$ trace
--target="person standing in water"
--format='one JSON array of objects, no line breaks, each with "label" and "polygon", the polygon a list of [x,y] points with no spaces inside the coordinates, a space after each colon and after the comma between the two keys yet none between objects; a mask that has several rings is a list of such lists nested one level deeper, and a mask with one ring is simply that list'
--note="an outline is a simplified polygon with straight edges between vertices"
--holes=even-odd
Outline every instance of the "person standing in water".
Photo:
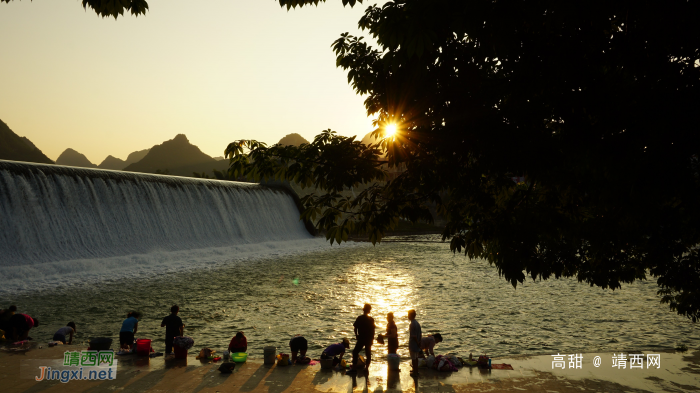
[{"label": "person standing in water", "polygon": [[357,365],[359,352],[364,348],[366,357],[365,367],[368,371],[371,360],[371,347],[374,340],[375,328],[374,319],[368,315],[371,311],[371,305],[365,304],[363,308],[363,315],[359,316],[354,323],[354,330],[356,337],[356,345],[352,352],[353,358],[353,368]]},{"label": "person standing in water", "polygon": [[165,354],[166,356],[172,353],[173,347],[173,342],[175,337],[183,335],[184,325],[180,317],[177,315],[179,311],[179,305],[173,305],[170,310],[171,310],[171,314],[167,316],[162,320],[161,327],[166,327],[165,348]]},{"label": "person standing in water", "polygon": [[412,369],[410,374],[416,376],[418,375],[418,357],[420,350],[422,335],[421,326],[416,320],[416,310],[408,310],[408,318],[410,322],[409,329],[409,351],[412,363]]},{"label": "person standing in water", "polygon": [[396,354],[398,347],[398,331],[396,325],[394,321],[394,314],[391,312],[387,314],[387,321],[388,321],[386,329],[386,335],[383,336],[389,341],[387,342],[388,348],[388,354]]}]

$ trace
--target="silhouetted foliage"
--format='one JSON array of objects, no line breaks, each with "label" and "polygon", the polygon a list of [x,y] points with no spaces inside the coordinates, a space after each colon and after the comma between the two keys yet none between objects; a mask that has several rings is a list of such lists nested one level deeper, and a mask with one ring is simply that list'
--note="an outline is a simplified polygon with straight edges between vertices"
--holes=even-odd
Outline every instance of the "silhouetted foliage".
[{"label": "silhouetted foliage", "polygon": [[210,179],[225,180],[234,181],[241,180],[230,176],[230,171],[220,171],[212,168],[213,177],[211,177],[205,172],[197,173],[199,172],[193,172],[193,177],[198,178]]},{"label": "silhouetted foliage", "polygon": [[[116,20],[119,15],[124,15],[124,11],[128,11],[133,15],[138,17],[138,15],[144,15],[148,9],[148,3],[144,0],[82,0],[82,4],[85,10],[89,8],[93,9],[99,16],[104,17],[113,16]],[[0,2],[4,2],[8,3],[12,0],[0,0]]]},{"label": "silhouetted foliage", "polygon": [[[663,300],[679,313],[696,320],[700,315],[700,258],[697,247],[700,242],[700,140],[696,112],[700,104],[700,31],[697,27],[700,1],[591,1],[587,2],[460,0],[404,0],[368,7],[358,24],[379,42],[378,50],[345,32],[333,45],[338,66],[348,71],[348,80],[358,94],[366,95],[367,113],[377,115],[377,136],[382,137],[384,124],[397,122],[401,131],[393,138],[368,146],[325,130],[310,145],[269,147],[255,141],[235,141],[226,149],[234,173],[257,178],[280,178],[319,188],[320,194],[305,197],[303,217],[312,219],[331,241],[345,241],[350,230],[360,228],[375,243],[402,217],[413,221],[432,221],[427,205],[434,202],[448,221],[443,233],[453,251],[488,260],[513,287],[527,278],[574,277],[587,284],[614,289],[649,275],[656,278]],[[405,164],[406,170],[393,181],[383,182],[382,160],[392,167]],[[355,197],[342,197],[339,191],[363,184],[369,186]],[[282,6],[291,7],[318,3],[310,0],[278,0]]]}]

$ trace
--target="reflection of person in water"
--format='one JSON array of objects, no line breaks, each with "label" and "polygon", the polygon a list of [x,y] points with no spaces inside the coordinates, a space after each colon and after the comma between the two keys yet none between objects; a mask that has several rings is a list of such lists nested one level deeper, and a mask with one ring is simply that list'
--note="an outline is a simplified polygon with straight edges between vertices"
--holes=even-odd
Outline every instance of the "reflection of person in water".
[{"label": "reflection of person in water", "polygon": [[397,386],[400,382],[400,370],[396,370],[388,369],[387,372],[387,388],[390,389],[396,389]]},{"label": "reflection of person in water", "polygon": [[388,344],[388,354],[396,354],[398,347],[398,334],[397,327],[394,321],[394,314],[390,312],[387,315],[387,321],[388,321],[386,329],[386,334],[384,337],[388,339],[387,346]]}]

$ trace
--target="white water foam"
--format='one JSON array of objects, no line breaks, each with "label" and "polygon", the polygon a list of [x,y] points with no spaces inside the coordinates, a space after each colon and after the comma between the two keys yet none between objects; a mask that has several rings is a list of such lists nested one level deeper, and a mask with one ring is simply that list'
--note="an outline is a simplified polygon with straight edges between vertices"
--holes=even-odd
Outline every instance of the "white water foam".
[{"label": "white water foam", "polygon": [[175,251],[155,251],[144,254],[136,254],[105,258],[67,260],[22,266],[0,266],[0,275],[3,279],[3,284],[0,288],[0,296],[31,291],[71,287],[81,287],[116,281],[136,279],[141,280],[172,273],[180,273],[194,270],[215,269],[240,263],[254,263],[260,260],[266,260],[310,253],[318,251],[336,250],[366,246],[370,243],[345,243],[331,247],[326,239],[317,237],[308,239],[256,243],[225,247],[215,247]]},{"label": "white water foam", "polygon": [[53,287],[132,277],[147,277],[152,275],[254,259],[294,254],[327,248],[329,243],[311,236],[299,218],[299,212],[292,197],[285,192],[253,184],[35,164],[0,161],[0,277],[4,278],[0,292]]}]

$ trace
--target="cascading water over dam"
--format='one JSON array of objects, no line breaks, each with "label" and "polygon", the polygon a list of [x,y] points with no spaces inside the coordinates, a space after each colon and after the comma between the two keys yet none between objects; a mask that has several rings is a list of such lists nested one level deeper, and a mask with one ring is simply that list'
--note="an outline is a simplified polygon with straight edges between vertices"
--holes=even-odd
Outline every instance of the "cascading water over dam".
[{"label": "cascading water over dam", "polygon": [[[250,183],[220,181],[16,162],[0,160],[0,274],[7,279],[21,279],[36,275],[43,276],[93,270],[114,270],[152,263],[144,255],[161,255],[155,260],[171,258],[162,253],[223,247],[232,247],[243,253],[251,251],[255,244],[270,245],[313,238],[299,219],[299,211],[292,197],[285,192]],[[193,256],[185,255],[185,260]]]}]

